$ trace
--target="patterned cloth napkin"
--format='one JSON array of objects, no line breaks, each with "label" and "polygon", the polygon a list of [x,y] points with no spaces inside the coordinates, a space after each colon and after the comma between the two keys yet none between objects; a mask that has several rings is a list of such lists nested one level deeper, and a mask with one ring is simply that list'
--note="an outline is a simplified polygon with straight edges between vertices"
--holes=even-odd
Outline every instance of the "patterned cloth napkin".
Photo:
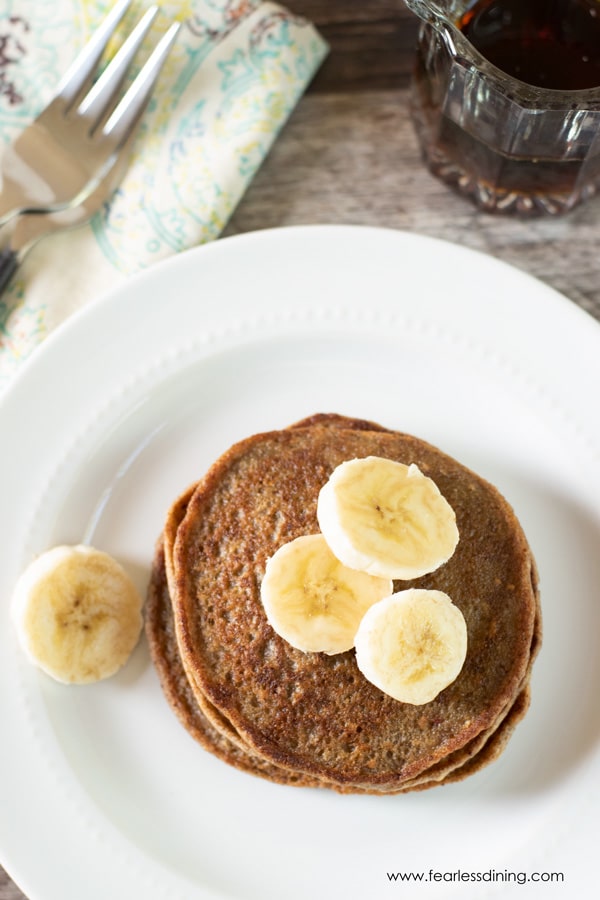
[{"label": "patterned cloth napkin", "polygon": [[[109,204],[86,226],[46,238],[29,254],[7,292],[0,298],[0,389],[5,386],[21,361],[72,312],[158,260],[218,236],[328,49],[312,25],[277,4],[254,0],[163,0],[153,33],[158,37],[175,18],[184,23],[138,133],[129,170]],[[0,152],[48,101],[59,78],[111,6],[111,0],[5,0],[0,22]],[[111,45],[113,52],[150,2],[134,1]]]}]

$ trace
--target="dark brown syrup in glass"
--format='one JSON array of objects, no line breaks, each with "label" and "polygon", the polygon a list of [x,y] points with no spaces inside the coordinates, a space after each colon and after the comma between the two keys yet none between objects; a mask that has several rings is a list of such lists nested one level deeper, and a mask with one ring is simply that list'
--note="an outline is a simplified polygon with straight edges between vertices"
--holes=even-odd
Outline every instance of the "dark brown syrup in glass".
[{"label": "dark brown syrup in glass", "polygon": [[600,86],[600,3],[596,0],[479,0],[458,20],[457,25],[476,49],[490,62],[507,74],[529,84],[549,89],[568,90],[581,90]]},{"label": "dark brown syrup in glass", "polygon": [[[557,157],[550,128],[547,154],[537,152],[528,156],[505,152],[480,138],[471,130],[467,131],[447,116],[440,95],[437,58],[429,56],[424,44],[418,49],[414,80],[416,92],[415,118],[428,164],[434,173],[472,196],[480,205],[493,211],[508,210],[527,215],[541,211],[553,213],[565,212],[600,185],[600,153],[589,153],[589,148],[575,148],[567,155]],[[600,87],[600,0],[477,0],[454,23],[482,56],[507,75],[538,88],[565,91],[583,90]],[[569,111],[578,108],[570,100],[565,102],[565,122]],[[446,52],[440,44],[438,51],[440,61],[446,59]],[[596,100],[591,108],[599,109]]]}]

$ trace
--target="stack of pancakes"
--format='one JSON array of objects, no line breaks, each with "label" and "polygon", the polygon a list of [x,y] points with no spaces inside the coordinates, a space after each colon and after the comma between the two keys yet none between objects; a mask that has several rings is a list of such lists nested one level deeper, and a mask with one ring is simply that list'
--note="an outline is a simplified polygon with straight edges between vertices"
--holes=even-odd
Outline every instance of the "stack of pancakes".
[{"label": "stack of pancakes", "polygon": [[[334,415],[318,415],[283,430],[255,435],[233,446],[170,509],[156,551],[148,596],[146,626],[152,656],[167,700],[187,730],[206,749],[235,767],[283,784],[328,787],[343,793],[399,793],[459,781],[498,757],[528,706],[531,667],[540,643],[541,630],[536,568],[529,546],[512,509],[494,487],[439,450],[417,438],[362,421]],[[393,700],[365,679],[356,666],[354,650],[333,656],[298,651],[273,631],[264,614],[259,591],[267,559],[283,544],[301,535],[318,532],[316,507],[319,490],[340,462],[372,455],[415,464],[434,480],[456,513],[460,541],[452,558],[432,574],[395,585],[395,589],[421,587],[445,591],[464,614],[468,632],[468,654],[458,678],[429,703],[416,707]]]}]

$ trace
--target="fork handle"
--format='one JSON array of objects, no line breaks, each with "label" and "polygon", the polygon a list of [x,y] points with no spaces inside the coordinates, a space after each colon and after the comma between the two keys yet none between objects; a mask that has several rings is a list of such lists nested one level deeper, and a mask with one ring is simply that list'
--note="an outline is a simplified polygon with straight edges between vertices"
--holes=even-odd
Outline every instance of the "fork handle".
[{"label": "fork handle", "polygon": [[17,252],[8,247],[0,249],[0,296],[6,290],[19,264],[18,256]]}]

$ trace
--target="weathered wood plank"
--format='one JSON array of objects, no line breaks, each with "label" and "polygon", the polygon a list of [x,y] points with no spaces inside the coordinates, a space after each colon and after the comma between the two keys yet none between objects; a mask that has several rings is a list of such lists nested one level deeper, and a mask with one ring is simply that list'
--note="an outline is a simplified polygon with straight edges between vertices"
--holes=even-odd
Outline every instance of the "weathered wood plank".
[{"label": "weathered wood plank", "polygon": [[319,0],[292,0],[288,7],[311,20],[330,45],[331,52],[311,86],[310,91],[323,93],[383,89],[395,89],[408,83],[411,70],[418,20],[400,0],[364,0],[331,0],[330,4]]},{"label": "weathered wood plank", "polygon": [[594,239],[600,214],[600,198],[595,198],[566,217],[554,219],[522,220],[480,212],[424,168],[409,114],[409,90],[405,90],[309,95],[303,98],[233,216],[226,234],[272,227],[326,222],[370,225],[403,229],[449,240],[490,254],[529,272],[559,290],[600,319],[600,265]]}]

